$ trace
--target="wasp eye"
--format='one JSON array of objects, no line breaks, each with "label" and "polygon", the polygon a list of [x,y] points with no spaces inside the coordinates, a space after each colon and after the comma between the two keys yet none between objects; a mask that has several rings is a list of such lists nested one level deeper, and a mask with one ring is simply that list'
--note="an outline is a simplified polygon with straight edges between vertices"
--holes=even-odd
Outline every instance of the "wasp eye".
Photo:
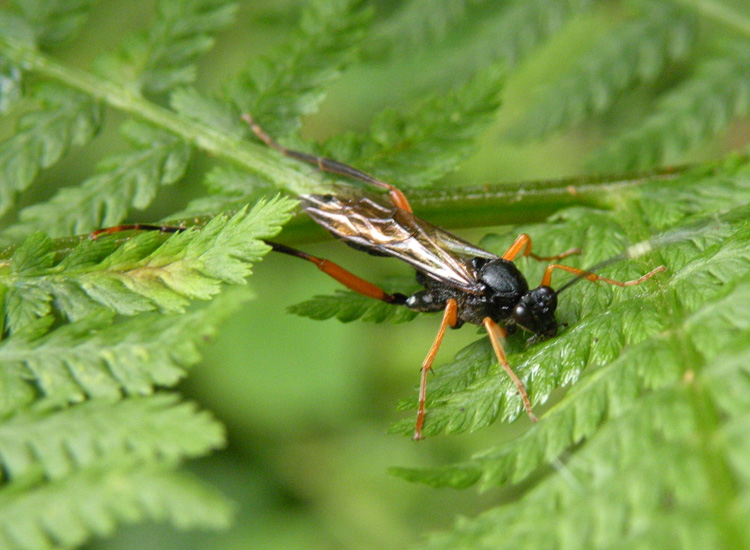
[{"label": "wasp eye", "polygon": [[525,326],[528,327],[530,323],[531,319],[531,315],[529,309],[524,305],[520,304],[515,307],[514,311],[513,316],[517,324],[523,327]]}]

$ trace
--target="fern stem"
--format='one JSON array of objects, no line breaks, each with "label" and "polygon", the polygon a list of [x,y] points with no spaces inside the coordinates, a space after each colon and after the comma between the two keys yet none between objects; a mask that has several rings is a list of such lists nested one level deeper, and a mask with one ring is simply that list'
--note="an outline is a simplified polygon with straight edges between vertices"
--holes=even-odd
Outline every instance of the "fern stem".
[{"label": "fern stem", "polygon": [[72,88],[79,90],[108,105],[129,113],[174,133],[211,155],[228,159],[273,182],[281,188],[295,194],[308,193],[321,190],[321,179],[315,177],[313,171],[303,171],[294,163],[280,162],[278,155],[264,147],[229,136],[203,124],[188,119],[170,110],[159,106],[121,85],[98,77],[91,73],[60,64],[44,54],[15,43],[11,37],[0,40],[0,50],[26,70],[57,80]]},{"label": "fern stem", "polygon": [[476,186],[463,186],[459,188],[421,188],[408,191],[409,199],[419,216],[439,225],[450,227],[466,227],[540,222],[562,208],[573,206],[591,206],[604,209],[612,208],[629,189],[653,180],[669,181],[679,176],[688,167],[679,167],[618,178],[608,177],[575,177],[522,182],[488,184]]},{"label": "fern stem", "polygon": [[732,28],[746,35],[750,36],[750,20],[735,11],[720,3],[714,1],[698,0],[678,0],[679,2],[724,25]]}]

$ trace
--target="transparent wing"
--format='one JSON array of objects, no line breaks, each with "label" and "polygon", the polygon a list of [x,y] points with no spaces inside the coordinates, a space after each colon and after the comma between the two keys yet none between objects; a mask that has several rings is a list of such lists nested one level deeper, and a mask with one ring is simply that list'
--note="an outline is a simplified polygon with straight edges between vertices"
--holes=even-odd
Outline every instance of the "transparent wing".
[{"label": "transparent wing", "polygon": [[476,273],[468,261],[473,257],[494,258],[498,257],[464,241],[442,229],[416,217],[410,213],[395,207],[388,208],[367,198],[348,198],[326,195],[307,195],[302,197],[302,207],[315,221],[339,238],[359,248],[398,258],[408,263],[433,279],[473,294],[481,292],[482,286],[477,280]]}]

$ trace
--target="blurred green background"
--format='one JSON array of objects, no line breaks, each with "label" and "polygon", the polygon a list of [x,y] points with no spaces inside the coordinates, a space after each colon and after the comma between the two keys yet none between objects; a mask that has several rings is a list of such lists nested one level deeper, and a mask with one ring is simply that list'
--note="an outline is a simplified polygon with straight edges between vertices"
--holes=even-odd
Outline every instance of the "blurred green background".
[{"label": "blurred green background", "polygon": [[[112,540],[92,542],[90,548],[215,548],[401,549],[415,543],[427,532],[450,528],[457,515],[471,515],[514,495],[498,492],[435,490],[387,475],[389,465],[443,464],[461,459],[513,435],[525,426],[494,426],[473,434],[430,438],[419,443],[386,433],[391,423],[414,413],[395,411],[397,400],[414,395],[421,362],[438,328],[438,318],[424,317],[406,325],[341,324],[336,321],[317,322],[288,315],[286,307],[318,294],[332,292],[338,286],[306,263],[272,255],[256,267],[249,285],[256,296],[225,325],[216,339],[204,346],[205,358],[180,389],[227,425],[229,445],[224,451],[187,467],[215,485],[236,502],[236,525],[224,533],[181,533],[155,524],[122,529]],[[628,119],[591,122],[540,142],[517,146],[502,136],[531,104],[536,87],[569,69],[580,52],[626,16],[619,2],[604,3],[601,7],[573,20],[565,29],[510,72],[498,121],[477,143],[476,152],[449,181],[452,185],[510,181],[580,174],[585,154],[599,143],[608,125],[627,125]],[[375,50],[332,85],[320,112],[304,121],[303,136],[320,140],[347,130],[365,128],[372,116],[386,106],[405,109],[420,96],[444,89],[471,76],[481,62],[462,29],[447,29],[448,41],[423,50],[403,51],[380,60]],[[212,93],[251,59],[284,42],[297,21],[301,1],[241,1],[237,25],[219,35],[214,49],[200,64],[197,88]],[[83,34],[60,53],[63,60],[86,69],[101,52],[114,49],[128,34],[146,28],[153,14],[154,2],[114,0],[97,4]],[[116,131],[118,113],[109,109],[103,135],[47,173],[39,194],[47,197],[58,185],[78,182],[90,174],[95,160],[122,146]],[[374,281],[393,274],[409,274],[409,268],[392,260],[372,258],[331,241],[304,245],[306,251],[333,260]],[[212,159],[195,157],[189,179],[164,190],[150,211],[133,214],[133,220],[156,220],[182,209],[191,198],[202,194],[201,175]],[[436,366],[479,336],[471,326],[447,335]],[[376,29],[393,13],[396,2],[376,1]],[[717,155],[727,144],[726,136],[703,148],[692,159]],[[486,228],[460,233],[473,240],[487,232]],[[630,98],[635,114],[649,98]],[[29,195],[28,203],[42,198]]]}]

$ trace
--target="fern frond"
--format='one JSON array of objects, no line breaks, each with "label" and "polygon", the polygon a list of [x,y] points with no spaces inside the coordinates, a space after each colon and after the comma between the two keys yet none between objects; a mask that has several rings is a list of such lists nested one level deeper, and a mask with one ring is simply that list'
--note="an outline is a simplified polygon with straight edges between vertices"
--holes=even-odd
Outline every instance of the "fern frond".
[{"label": "fern frond", "polygon": [[15,195],[29,186],[37,175],[40,169],[48,168],[61,159],[73,145],[83,145],[91,139],[98,129],[101,117],[99,108],[88,96],[57,85],[48,84],[40,87],[34,94],[34,98],[38,104],[38,109],[23,115],[18,122],[15,134],[0,144],[0,213],[6,212],[15,202]]},{"label": "fern frond", "polygon": [[0,425],[0,462],[9,483],[40,474],[49,480],[60,479],[80,470],[127,456],[144,462],[175,461],[204,454],[224,444],[224,429],[205,412],[197,412],[195,404],[182,402],[173,393],[141,398],[130,398],[115,402],[108,400],[94,400],[61,410],[25,411],[4,420]]},{"label": "fern frond", "polygon": [[215,166],[207,172],[204,179],[206,188],[210,191],[208,195],[194,199],[181,211],[174,214],[174,219],[188,218],[202,215],[206,212],[227,211],[239,210],[244,204],[256,202],[264,197],[273,195],[277,190],[271,183],[256,175],[227,166]]},{"label": "fern frond", "polygon": [[[6,389],[16,388],[15,392],[8,391],[0,404],[0,413],[7,414],[27,404],[32,396],[31,387],[52,403],[78,402],[90,398],[117,399],[124,395],[149,395],[157,387],[173,386],[184,377],[187,369],[199,360],[198,344],[215,333],[218,325],[246,298],[236,292],[223,294],[204,307],[174,315],[144,314],[118,321],[112,313],[103,312],[49,331],[50,317],[40,319],[0,343],[0,361],[4,367]],[[17,386],[31,382],[25,391]]]},{"label": "fern frond", "polygon": [[380,46],[379,51],[384,47],[393,48],[403,52],[409,48],[420,47],[442,40],[453,26],[461,23],[470,4],[490,4],[482,0],[413,0],[401,3],[395,14],[390,17],[377,30],[377,38]]},{"label": "fern frond", "polygon": [[[464,521],[449,535],[435,538],[422,548],[538,548],[647,548],[654,544],[667,547],[676,541],[679,548],[711,549],[741,547],[747,536],[746,528],[727,513],[720,513],[718,521],[725,527],[731,526],[731,533],[717,533],[716,516],[709,520],[712,509],[711,492],[721,489],[711,484],[711,474],[706,470],[705,455],[700,448],[701,441],[690,408],[684,406],[690,397],[689,390],[659,392],[660,406],[655,404],[656,394],[642,400],[643,410],[635,411],[613,422],[610,429],[605,429],[566,463],[559,466],[564,473],[544,480],[522,500],[523,507],[498,507],[473,520]],[[592,468],[592,460],[606,460],[607,468]],[[744,488],[738,488],[739,497],[744,497]],[[673,460],[676,453],[681,460]]]},{"label": "fern frond", "polygon": [[177,88],[170,96],[170,106],[177,112],[189,119],[194,120],[204,125],[215,129],[237,140],[243,139],[247,133],[247,124],[240,118],[240,113],[227,102],[217,98],[204,96],[193,87]]},{"label": "fern frond", "polygon": [[443,0],[436,2],[413,0],[402,5],[396,14],[376,29],[376,42],[368,54],[374,59],[379,59],[387,52],[403,54],[419,48],[425,49],[446,37],[452,39],[446,46],[447,50],[461,49],[461,56],[453,61],[460,67],[480,67],[500,61],[507,67],[515,66],[567,24],[575,15],[588,10],[596,4],[595,0],[529,0],[501,4],[479,0]]},{"label": "fern frond", "polygon": [[227,93],[240,112],[252,114],[272,136],[283,137],[298,129],[301,116],[314,112],[324,97],[324,86],[339,76],[342,69],[354,60],[358,45],[364,36],[371,14],[368,10],[363,9],[361,0],[316,0],[305,3],[297,33],[269,58],[255,62],[227,86]]},{"label": "fern frond", "polygon": [[41,48],[51,48],[74,37],[77,33],[80,27],[84,25],[94,0],[14,0],[10,3],[13,10],[21,16],[34,31],[36,42]]},{"label": "fern frond", "polygon": [[36,51],[38,47],[34,30],[24,18],[8,9],[0,9],[0,38],[4,48],[10,47],[12,49],[17,50]]},{"label": "fern frond", "polygon": [[[472,540],[473,547],[487,545],[504,548],[535,547],[542,543],[548,547],[608,547],[607,541],[617,540],[617,547],[645,548],[661,542],[680,540],[680,548],[722,548],[741,547],[750,541],[750,533],[740,514],[732,513],[732,508],[747,499],[750,486],[744,453],[748,451],[746,438],[738,436],[747,425],[748,403],[743,396],[748,390],[747,320],[743,305],[750,296],[750,279],[744,275],[722,298],[693,313],[687,323],[658,339],[654,361],[617,361],[621,369],[638,370],[652,392],[638,395],[637,401],[619,410],[616,406],[601,429],[562,466],[566,475],[546,477],[522,500],[519,507],[502,507],[457,527],[456,532],[425,547],[430,548],[461,548],[461,541]],[[669,385],[650,382],[653,368],[672,372]],[[589,529],[575,528],[584,516]],[[606,468],[592,468],[592,464],[606,462]],[[519,525],[535,525],[533,532]]]},{"label": "fern frond", "polygon": [[537,138],[577,123],[592,115],[606,112],[623,92],[638,84],[657,81],[674,63],[684,60],[692,53],[697,36],[696,21],[684,12],[665,4],[647,3],[648,14],[643,18],[637,19],[609,33],[581,58],[574,70],[567,73],[563,80],[550,84],[535,102],[525,117],[513,127],[512,136],[519,138]]},{"label": "fern frond", "polygon": [[157,309],[164,311],[182,311],[189,298],[207,299],[218,292],[220,282],[242,283],[250,271],[250,265],[270,249],[261,239],[275,235],[289,217],[295,201],[279,198],[268,202],[263,201],[250,210],[244,209],[231,216],[217,216],[200,230],[187,230],[165,239],[159,233],[145,232],[114,248],[112,239],[105,243],[82,242],[62,260],[56,259],[52,241],[42,234],[35,234],[28,238],[6,265],[0,283],[8,289],[5,302],[7,325],[11,330],[18,330],[55,309],[71,320],[79,319],[104,308],[126,315]]},{"label": "fern frond", "polygon": [[22,89],[22,72],[19,66],[12,63],[4,57],[0,56],[0,114],[6,114],[12,110],[21,100],[23,96]]},{"label": "fern frond", "polygon": [[[661,233],[632,249],[655,255],[667,265],[668,275],[646,288],[608,290],[606,299],[585,297],[602,293],[580,283],[561,296],[560,313],[571,326],[555,339],[508,357],[533,395],[541,391],[543,400],[552,388],[581,378],[535,425],[516,438],[461,463],[437,468],[397,468],[393,473],[407,479],[436,486],[464,487],[480,482],[483,488],[514,484],[520,489],[521,498],[470,520],[461,521],[450,534],[435,537],[423,548],[646,548],[679,541],[679,548],[741,548],[750,541],[750,532],[742,514],[733,513],[750,495],[746,456],[747,399],[750,278],[750,171],[746,160],[725,162],[712,176],[703,169],[686,174],[672,185],[650,184],[629,195],[616,218],[631,220],[628,228],[613,220],[622,238],[660,229]],[[482,425],[512,409],[518,411],[510,385],[496,383],[499,377],[488,345],[483,338],[462,351],[453,364],[437,368],[429,390],[438,393],[432,408],[428,405],[427,426],[459,431]],[[548,233],[568,242],[562,227],[577,219],[595,229],[606,214],[578,209],[562,212]],[[567,229],[580,240],[587,237],[582,224]],[[399,431],[411,432],[411,421]],[[633,251],[632,259],[646,265]]]},{"label": "fern frond", "polygon": [[698,66],[694,76],[686,80],[659,101],[655,112],[649,115],[639,127],[629,130],[612,140],[590,159],[590,167],[596,170],[621,171],[652,167],[660,164],[679,162],[682,153],[688,151],[725,128],[734,118],[750,112],[750,58],[747,41],[735,44],[723,55],[706,60]]},{"label": "fern frond", "polygon": [[169,522],[179,528],[226,528],[231,516],[231,509],[225,498],[190,475],[173,471],[167,466],[145,466],[120,462],[81,470],[65,478],[21,488],[11,484],[0,489],[0,547],[16,550],[67,548],[80,545],[93,537],[111,534],[119,524],[133,523],[147,519]]},{"label": "fern frond", "polygon": [[494,60],[499,58],[508,66],[515,66],[532,53],[535,49],[558,31],[575,16],[590,9],[596,4],[596,0],[526,0],[514,3],[496,17],[482,22],[476,32],[483,39],[481,49],[477,54],[480,59]]},{"label": "fern frond", "polygon": [[130,120],[123,124],[122,129],[125,139],[135,148],[133,152],[116,154],[102,160],[98,165],[99,173],[83,182],[80,186],[63,188],[48,201],[35,204],[22,210],[19,215],[20,222],[3,231],[6,240],[16,241],[36,231],[43,231],[53,237],[84,233],[106,226],[115,225],[123,220],[131,207],[144,209],[151,203],[160,186],[174,183],[183,176],[190,156],[190,148],[186,143],[174,135],[147,124]]},{"label": "fern frond", "polygon": [[148,32],[133,36],[119,54],[103,56],[97,62],[97,71],[114,81],[119,82],[137,92],[162,93],[180,86],[192,83],[196,78],[195,60],[213,46],[214,40],[211,35],[222,30],[233,22],[238,4],[225,0],[158,0],[156,17]]},{"label": "fern frond", "polygon": [[213,194],[220,195],[235,196],[239,197],[245,195],[250,191],[262,190],[270,193],[272,188],[268,183],[253,175],[241,170],[226,166],[216,166],[207,172],[205,178],[205,185]]},{"label": "fern frond", "polygon": [[479,72],[473,79],[449,93],[431,97],[404,114],[388,109],[376,117],[368,134],[349,133],[329,140],[324,147],[331,157],[347,162],[386,181],[397,182],[405,187],[423,185],[433,182],[458,167],[459,163],[472,151],[475,137],[488,126],[493,119],[500,104],[499,93],[503,79],[502,70],[494,66]]}]

